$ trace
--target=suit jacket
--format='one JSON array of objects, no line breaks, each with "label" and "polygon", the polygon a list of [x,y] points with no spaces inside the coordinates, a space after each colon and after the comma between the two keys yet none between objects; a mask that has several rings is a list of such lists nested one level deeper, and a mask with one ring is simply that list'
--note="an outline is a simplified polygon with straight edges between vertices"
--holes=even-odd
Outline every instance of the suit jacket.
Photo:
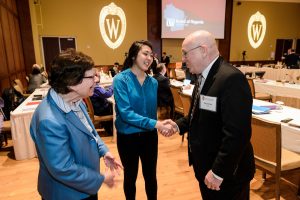
[{"label": "suit jacket", "polygon": [[98,135],[86,111],[85,105],[81,102],[80,106],[93,130],[91,134],[86,127],[75,114],[73,111],[66,113],[60,109],[54,101],[49,92],[47,96],[41,103],[36,110],[31,120],[30,133],[35,143],[40,164],[38,179],[38,190],[41,196],[47,200],[54,200],[81,199],[86,198],[92,194],[96,194],[104,180],[104,176],[100,174],[99,157],[104,156],[108,149]]},{"label": "suit jacket", "polygon": [[299,55],[295,54],[296,53],[292,53],[288,55],[285,58],[285,62],[287,66],[291,69],[299,69],[298,63],[300,59]]},{"label": "suit jacket", "polygon": [[166,106],[168,105],[173,106],[173,97],[170,88],[170,82],[169,78],[162,75],[163,74],[158,73],[153,76],[158,82],[158,86],[157,101],[158,106]]},{"label": "suit jacket", "polygon": [[29,93],[35,92],[34,91],[35,89],[40,87],[40,85],[48,81],[47,80],[42,74],[37,74],[33,75],[31,74],[29,76],[29,80],[28,87],[27,89]]},{"label": "suit jacket", "polygon": [[[254,177],[255,167],[252,146],[250,142],[251,134],[251,121],[252,99],[250,88],[245,77],[238,69],[227,63],[220,56],[213,65],[208,75],[201,91],[201,95],[204,95],[217,98],[216,105],[216,112],[203,109],[199,109],[199,103],[198,101],[194,116],[190,124],[191,108],[189,115],[176,121],[180,129],[180,133],[182,134],[188,131],[189,149],[189,156],[190,164],[194,165],[195,174],[198,180],[204,180],[205,176],[210,169],[217,175],[224,178],[223,185],[227,183],[230,184],[240,182],[250,181]],[[191,106],[195,98],[193,97]]]}]

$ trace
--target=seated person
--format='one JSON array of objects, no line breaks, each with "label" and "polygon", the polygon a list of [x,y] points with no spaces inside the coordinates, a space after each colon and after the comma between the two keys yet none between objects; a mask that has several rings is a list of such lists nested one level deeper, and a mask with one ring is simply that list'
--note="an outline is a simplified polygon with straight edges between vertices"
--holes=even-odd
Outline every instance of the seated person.
[{"label": "seated person", "polygon": [[40,85],[47,82],[47,81],[46,77],[42,75],[40,69],[41,69],[39,65],[35,64],[34,64],[32,68],[32,71],[30,75],[29,76],[29,80],[27,92],[30,93],[34,92],[35,89],[40,87]]},{"label": "seated person", "polygon": [[196,75],[195,74],[191,74],[189,70],[190,69],[186,67],[186,63],[182,63],[182,68],[185,72],[186,76],[186,79],[191,80],[190,84],[195,84],[195,82],[197,79]]},{"label": "seated person", "polygon": [[166,71],[166,67],[164,63],[161,63],[157,65],[157,74],[156,74],[153,76],[158,82],[157,104],[159,106],[157,107],[166,106],[170,106],[171,108],[171,117],[173,114],[173,108],[174,102],[172,94],[170,87],[170,81],[168,77],[165,77]]},{"label": "seated person", "polygon": [[119,74],[119,63],[117,62],[115,62],[113,67],[109,69],[110,74],[111,72],[112,77],[114,77],[118,72]]},{"label": "seated person", "polygon": [[294,49],[289,49],[288,52],[288,54],[284,56],[285,60],[285,62],[286,66],[290,69],[299,69],[298,63],[300,59],[299,55],[296,54]]},{"label": "seated person", "polygon": [[[94,110],[94,114],[98,116],[112,115],[113,113],[112,104],[106,99],[113,95],[113,86],[110,86],[110,87],[106,89],[97,84],[94,89],[94,93],[90,98],[93,105]],[[112,121],[108,121],[106,122],[102,122],[102,124],[106,132],[110,135],[112,135],[113,131],[113,123]]]},{"label": "seated person", "polygon": [[156,52],[153,56],[153,61],[149,68],[150,69],[146,72],[149,74],[151,74],[151,69],[153,74],[157,74],[157,66],[159,63],[159,61],[157,57],[157,56]]}]

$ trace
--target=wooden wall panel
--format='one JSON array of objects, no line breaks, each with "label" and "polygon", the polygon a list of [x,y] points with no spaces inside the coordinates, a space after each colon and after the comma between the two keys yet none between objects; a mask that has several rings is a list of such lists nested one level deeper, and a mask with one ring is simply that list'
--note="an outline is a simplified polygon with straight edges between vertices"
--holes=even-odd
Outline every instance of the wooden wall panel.
[{"label": "wooden wall panel", "polygon": [[[15,14],[19,13],[18,12],[17,10],[16,1],[15,0],[11,0],[10,2],[11,6],[12,7],[10,7]],[[16,0],[19,1],[21,0]]]},{"label": "wooden wall panel", "polygon": [[14,19],[14,24],[15,33],[14,37],[16,44],[15,52],[14,52],[16,56],[16,61],[18,61],[18,63],[16,63],[16,70],[19,71],[25,71],[23,70],[24,68],[26,72],[25,64],[24,62],[23,51],[22,44],[20,36],[19,23],[17,19]]},{"label": "wooden wall panel", "polygon": [[162,49],[161,30],[161,0],[147,0],[147,38],[152,44],[154,53],[157,53],[158,57],[158,59],[160,59],[162,54]]},{"label": "wooden wall panel", "polygon": [[18,33],[17,33],[15,28],[14,17],[11,15],[8,16],[9,20],[9,24],[10,34],[11,42],[12,52],[13,56],[14,64],[13,66],[9,66],[10,68],[14,68],[14,71],[20,71],[24,65],[22,66],[21,67],[20,55],[19,57],[18,52],[19,44],[17,42],[17,37]]},{"label": "wooden wall panel", "polygon": [[[7,62],[5,50],[3,34],[2,23],[0,19],[0,59],[1,57],[0,62],[0,79],[8,76]],[[1,13],[1,8],[0,11]]]},{"label": "wooden wall panel", "polygon": [[[29,6],[29,0],[0,0],[0,67],[0,96],[2,93],[3,89],[9,87],[12,81],[17,78],[21,79],[22,83],[27,86],[26,78],[26,74],[29,74],[31,71],[31,67],[35,62],[35,57],[34,53],[32,33]],[[24,44],[26,45],[24,48]]]},{"label": "wooden wall panel", "polygon": [[33,39],[32,28],[30,14],[29,4],[29,0],[17,0],[17,8],[19,19],[18,17],[19,23],[19,29],[21,41],[22,49],[22,55],[24,58],[24,64],[25,70],[27,74],[30,74],[32,69],[32,65],[36,63],[34,50]]},{"label": "wooden wall panel", "polygon": [[218,40],[220,54],[222,55],[225,60],[229,61],[230,57],[230,52],[231,34],[232,18],[233,0],[227,0],[226,3],[225,20],[225,28],[224,39],[222,39]]},{"label": "wooden wall panel", "polygon": [[9,23],[8,11],[6,9],[2,8],[1,11],[2,31],[3,30],[4,43],[6,52],[6,57],[7,61],[8,71],[10,73],[15,71],[14,66],[14,60],[11,39]]}]

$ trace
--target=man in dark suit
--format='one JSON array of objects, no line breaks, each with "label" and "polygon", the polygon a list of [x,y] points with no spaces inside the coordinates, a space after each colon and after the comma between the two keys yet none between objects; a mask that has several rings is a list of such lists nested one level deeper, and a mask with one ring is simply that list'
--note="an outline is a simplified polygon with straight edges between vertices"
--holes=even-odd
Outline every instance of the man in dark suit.
[{"label": "man in dark suit", "polygon": [[170,81],[168,77],[165,77],[166,71],[166,67],[164,63],[161,63],[157,65],[156,70],[157,73],[153,76],[158,82],[158,86],[157,101],[158,106],[170,106],[170,116],[173,116],[173,107],[174,103],[172,94],[170,88]]},{"label": "man in dark suit", "polygon": [[167,56],[166,52],[163,52],[161,60],[162,63],[165,63],[165,65],[168,69],[168,66],[170,62],[170,58],[171,57]]},{"label": "man in dark suit", "polygon": [[285,57],[285,62],[286,66],[290,69],[299,69],[299,67],[298,63],[300,59],[299,55],[296,54],[294,49],[289,49],[288,51],[288,55],[285,56],[284,59]]},{"label": "man in dark suit", "polygon": [[[165,123],[172,123],[174,130],[178,131],[182,134],[188,131],[188,146],[189,160],[194,169],[195,175],[199,183],[201,193],[204,200],[234,199],[239,200],[249,199],[250,182],[254,175],[255,171],[255,166],[252,146],[250,142],[251,134],[251,120],[252,98],[249,86],[243,74],[237,69],[225,61],[219,54],[214,37],[208,31],[197,31],[188,36],[184,41],[182,45],[182,57],[187,66],[192,74],[198,75],[198,79],[194,89],[190,111],[189,115],[174,122],[166,119]],[[172,134],[164,132],[166,136]]]}]

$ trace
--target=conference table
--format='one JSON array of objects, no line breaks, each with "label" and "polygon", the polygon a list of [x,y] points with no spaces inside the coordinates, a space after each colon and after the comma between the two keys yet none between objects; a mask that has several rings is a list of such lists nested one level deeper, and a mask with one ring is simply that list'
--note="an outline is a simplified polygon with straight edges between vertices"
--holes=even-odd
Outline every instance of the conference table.
[{"label": "conference table", "polygon": [[48,92],[49,88],[38,88],[23,102],[13,111],[10,113],[11,129],[12,138],[14,151],[15,155],[15,159],[18,160],[28,159],[36,157],[36,152],[35,145],[31,137],[30,132],[30,124],[32,116],[35,110],[41,101],[42,100],[35,100],[35,96],[41,95],[41,97],[45,97]]},{"label": "conference table", "polygon": [[300,109],[300,84],[292,84],[285,82],[285,83],[272,80],[262,79],[254,79],[255,90],[256,92],[265,93],[272,95],[273,102],[278,101],[283,101],[285,105],[293,107],[298,108]]},{"label": "conference table", "polygon": [[[253,114],[252,117],[272,122],[280,123],[281,125],[282,139],[282,147],[291,151],[298,153],[300,153],[300,110],[298,109],[286,106],[280,106],[281,109],[275,110],[271,110],[269,114]],[[268,106],[273,103],[271,103],[259,100],[254,99],[253,101],[253,105],[262,106]],[[293,120],[287,123],[285,123],[281,122],[281,120],[289,118],[293,119]]]},{"label": "conference table", "polygon": [[300,81],[296,79],[298,78],[299,80],[300,74],[300,69],[288,69],[284,68],[278,69],[267,67],[261,67],[261,68],[249,66],[242,66],[237,68],[245,74],[246,72],[251,73],[259,71],[265,71],[265,73],[263,77],[264,79],[277,80],[283,80],[292,81],[296,83],[297,83]]},{"label": "conference table", "polygon": [[[253,114],[252,117],[269,121],[274,122],[280,123],[281,124],[282,134],[282,147],[297,153],[300,153],[300,109],[289,107],[287,106],[277,105],[269,102],[253,99],[253,105],[262,106],[266,105],[268,106],[272,105],[274,107],[280,107],[280,109],[276,110],[271,110],[269,114]],[[193,85],[187,89],[183,89],[182,92],[187,95],[192,96],[193,89]],[[179,86],[183,86],[183,83],[178,81],[171,81],[171,84],[174,85]],[[280,121],[287,118],[292,118],[293,120],[288,123],[284,123]],[[299,127],[295,127],[298,126],[299,124]]]}]

